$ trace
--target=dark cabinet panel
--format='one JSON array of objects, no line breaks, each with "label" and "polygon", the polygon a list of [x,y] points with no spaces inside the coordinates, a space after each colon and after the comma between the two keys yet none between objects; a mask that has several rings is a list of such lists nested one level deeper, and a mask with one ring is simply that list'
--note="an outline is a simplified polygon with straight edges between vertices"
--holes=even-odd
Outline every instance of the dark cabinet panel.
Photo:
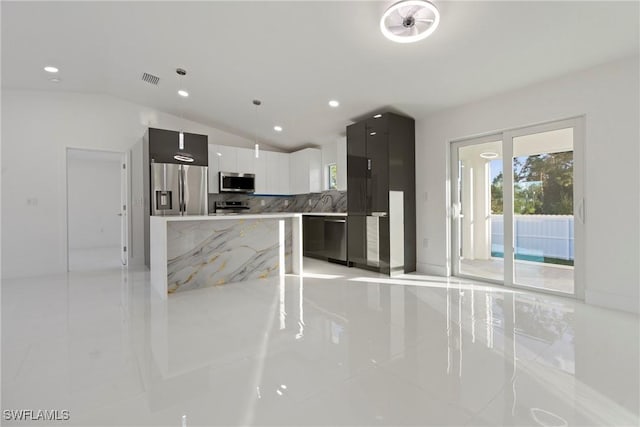
[{"label": "dark cabinet panel", "polygon": [[347,244],[347,251],[348,261],[351,263],[367,265],[367,239],[366,216],[362,215],[349,215],[347,219],[347,231],[348,235]]},{"label": "dark cabinet panel", "polygon": [[390,113],[386,113],[356,123],[347,127],[347,144],[348,162],[347,166],[348,194],[348,259],[350,264],[386,273],[409,272],[415,271],[415,243],[415,125],[413,119]]},{"label": "dark cabinet panel", "polygon": [[347,229],[346,218],[340,217],[324,217],[324,247],[326,258],[338,260],[345,262],[347,261]]},{"label": "dark cabinet panel", "polygon": [[303,252],[305,256],[308,256],[320,253],[324,250],[324,217],[308,216],[303,216]]},{"label": "dark cabinet panel", "polygon": [[382,132],[378,132],[368,129],[366,139],[368,176],[367,185],[367,214],[384,213],[388,213],[389,207],[389,179],[388,148],[387,135]]},{"label": "dark cabinet panel", "polygon": [[367,196],[367,184],[368,172],[367,168],[366,139],[365,135],[366,128],[365,123],[357,123],[347,127],[347,140],[349,141],[347,145],[347,195],[348,199],[347,210],[349,214],[360,215],[365,215],[367,206],[366,200]]}]

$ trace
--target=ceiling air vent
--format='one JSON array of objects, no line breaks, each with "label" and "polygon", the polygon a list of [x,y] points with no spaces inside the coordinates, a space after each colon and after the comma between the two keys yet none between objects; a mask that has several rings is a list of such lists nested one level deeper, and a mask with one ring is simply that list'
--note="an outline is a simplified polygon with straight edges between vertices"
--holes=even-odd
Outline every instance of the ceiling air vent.
[{"label": "ceiling air vent", "polygon": [[146,82],[154,85],[158,85],[159,79],[159,77],[149,74],[145,72],[142,76],[142,80]]}]

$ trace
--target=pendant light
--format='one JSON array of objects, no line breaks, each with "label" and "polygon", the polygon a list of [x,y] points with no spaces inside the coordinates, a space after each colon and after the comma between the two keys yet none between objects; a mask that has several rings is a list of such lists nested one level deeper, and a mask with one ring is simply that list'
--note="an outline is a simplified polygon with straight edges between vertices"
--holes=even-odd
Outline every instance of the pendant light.
[{"label": "pendant light", "polygon": [[261,104],[260,100],[255,99],[252,101],[255,106],[255,143],[254,147],[255,151],[255,158],[259,158],[259,153],[258,132],[258,108]]},{"label": "pendant light", "polygon": [[[178,145],[178,152],[172,157],[176,160],[187,163],[191,163],[195,160],[192,155],[184,151],[184,133],[182,129],[182,122],[181,124],[181,128],[179,132]],[[186,75],[186,70],[177,67],[176,72],[178,74],[179,78]],[[188,97],[188,92],[181,88],[178,92],[179,95],[184,98]],[[181,111],[181,122],[185,121],[184,120],[184,105]]]}]

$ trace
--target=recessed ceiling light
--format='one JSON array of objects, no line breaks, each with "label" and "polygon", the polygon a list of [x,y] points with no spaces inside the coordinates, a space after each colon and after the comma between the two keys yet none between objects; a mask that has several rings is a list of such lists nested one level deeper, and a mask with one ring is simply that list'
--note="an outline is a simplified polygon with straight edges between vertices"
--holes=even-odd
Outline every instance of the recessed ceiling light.
[{"label": "recessed ceiling light", "polygon": [[371,132],[370,135],[372,136],[376,135],[376,132]]},{"label": "recessed ceiling light", "polygon": [[178,94],[183,97],[188,97],[189,95],[190,94],[186,91],[184,90],[180,90],[179,89]]},{"label": "recessed ceiling light", "polygon": [[220,152],[215,153],[218,155],[216,156],[222,156],[222,153]]},{"label": "recessed ceiling light", "polygon": [[409,43],[418,41],[424,39],[433,33],[438,26],[440,19],[440,14],[437,8],[431,2],[424,0],[403,0],[394,4],[385,11],[380,21],[380,29],[384,36],[390,40],[400,43]]},{"label": "recessed ceiling light", "polygon": [[282,132],[283,128],[281,126],[275,125],[273,129],[277,132]]},{"label": "recessed ceiling light", "polygon": [[485,159],[494,159],[498,157],[498,153],[492,152],[484,152],[480,154],[480,158],[481,157]]},{"label": "recessed ceiling light", "polygon": [[330,104],[328,105],[334,108],[339,106],[341,104],[336,100],[330,100],[328,104]]},{"label": "recessed ceiling light", "polygon": [[377,114],[372,117],[376,119],[382,117],[382,114]]},{"label": "recessed ceiling light", "polygon": [[60,70],[56,67],[52,66],[45,66],[44,69],[47,72],[52,73],[56,73]]}]

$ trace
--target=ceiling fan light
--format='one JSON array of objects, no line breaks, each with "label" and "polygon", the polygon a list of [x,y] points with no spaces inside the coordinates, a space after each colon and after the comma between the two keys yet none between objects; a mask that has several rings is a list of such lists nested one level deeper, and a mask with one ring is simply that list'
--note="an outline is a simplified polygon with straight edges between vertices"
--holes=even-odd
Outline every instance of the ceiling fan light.
[{"label": "ceiling fan light", "polygon": [[183,152],[179,152],[174,155],[174,159],[183,162],[190,163],[194,162],[195,159],[191,156],[191,154]]},{"label": "ceiling fan light", "polygon": [[484,152],[480,154],[480,157],[486,159],[495,159],[499,156],[498,153],[494,152]]},{"label": "ceiling fan light", "polygon": [[439,25],[440,19],[440,14],[437,8],[431,2],[424,0],[401,0],[391,6],[385,11],[380,20],[380,29],[384,36],[392,41],[400,43],[410,43],[419,41],[424,39],[433,33]]}]

